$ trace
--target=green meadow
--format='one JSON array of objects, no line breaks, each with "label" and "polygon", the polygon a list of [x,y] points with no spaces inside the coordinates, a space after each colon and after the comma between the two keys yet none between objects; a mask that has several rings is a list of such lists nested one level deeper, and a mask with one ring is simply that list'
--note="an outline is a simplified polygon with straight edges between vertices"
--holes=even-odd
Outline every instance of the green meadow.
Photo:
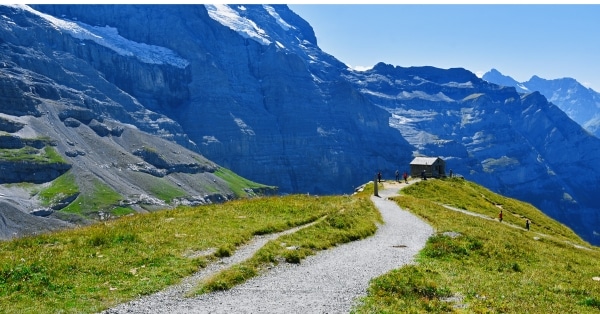
[{"label": "green meadow", "polygon": [[[74,229],[0,242],[0,313],[95,313],[129,300],[159,291],[235,252],[255,236],[277,233],[294,228],[298,230],[270,241],[247,260],[215,274],[198,285],[189,295],[194,295],[228,289],[266,271],[278,263],[300,263],[308,256],[342,243],[359,240],[374,234],[382,218],[369,198],[373,193],[372,182],[360,193],[350,196],[324,196],[288,195],[235,200],[222,204],[186,207],[126,216]],[[582,240],[567,227],[551,219],[529,204],[495,194],[476,184],[460,179],[418,181],[404,188],[394,200],[400,206],[427,221],[436,231],[416,257],[416,263],[392,271],[372,280],[367,295],[352,312],[361,313],[599,313],[600,306],[600,250]],[[496,220],[500,208],[504,213],[504,222]],[[530,231],[524,228],[525,219],[532,221]]]}]

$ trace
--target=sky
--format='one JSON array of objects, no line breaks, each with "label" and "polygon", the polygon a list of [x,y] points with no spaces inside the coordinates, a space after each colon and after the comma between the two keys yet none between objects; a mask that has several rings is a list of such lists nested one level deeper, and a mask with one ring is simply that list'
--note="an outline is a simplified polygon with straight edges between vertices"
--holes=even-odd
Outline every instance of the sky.
[{"label": "sky", "polygon": [[289,8],[309,23],[315,32],[319,47],[324,51],[353,68],[369,68],[379,62],[405,67],[426,65],[441,68],[464,68],[480,76],[493,68],[521,82],[528,81],[534,74],[545,79],[572,78],[600,93],[600,4],[553,5],[537,3],[529,4],[362,4],[334,4],[288,4]]}]

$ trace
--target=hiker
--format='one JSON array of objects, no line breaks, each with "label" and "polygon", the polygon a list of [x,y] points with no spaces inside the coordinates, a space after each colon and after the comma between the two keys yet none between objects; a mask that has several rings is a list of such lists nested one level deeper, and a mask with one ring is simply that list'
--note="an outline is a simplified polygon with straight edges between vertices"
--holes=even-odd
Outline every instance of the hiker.
[{"label": "hiker", "polygon": [[406,184],[408,184],[407,178],[408,176],[406,172],[404,172],[403,177]]},{"label": "hiker", "polygon": [[527,230],[529,231],[530,229],[530,223],[529,219],[526,219],[526,221],[525,225]]},{"label": "hiker", "polygon": [[395,172],[395,176],[396,182],[399,182],[399,172],[397,169]]},{"label": "hiker", "polygon": [[421,174],[422,180],[427,180],[426,177],[426,171],[424,170],[422,170]]},{"label": "hiker", "polygon": [[381,182],[382,174],[381,176],[381,171],[379,171],[377,175],[378,179],[379,184]]},{"label": "hiker", "polygon": [[450,169],[449,176],[451,179],[453,176],[453,171],[454,170]]},{"label": "hiker", "polygon": [[503,211],[501,210],[499,214],[499,221],[502,222],[503,218]]}]

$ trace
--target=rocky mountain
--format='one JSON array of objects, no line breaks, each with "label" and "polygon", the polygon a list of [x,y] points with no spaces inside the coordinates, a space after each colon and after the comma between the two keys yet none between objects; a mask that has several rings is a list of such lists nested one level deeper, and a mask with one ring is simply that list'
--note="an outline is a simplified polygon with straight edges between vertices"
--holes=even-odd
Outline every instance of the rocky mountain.
[{"label": "rocky mountain", "polygon": [[518,92],[523,93],[530,93],[534,91],[538,91],[543,95],[552,103],[556,105],[568,115],[572,119],[578,123],[585,129],[597,137],[600,137],[600,94],[592,89],[585,87],[573,78],[564,78],[548,80],[534,75],[527,82],[518,82],[509,76],[505,76],[496,69],[492,69],[484,74],[482,78],[489,82],[501,85],[515,87]]},{"label": "rocky mountain", "polygon": [[[60,28],[62,22],[23,6],[0,6],[0,169],[3,173],[0,177],[0,238],[4,239],[81,224],[134,212],[141,212],[183,204],[193,205],[214,203],[261,193],[269,193],[270,187],[250,182],[221,167],[200,154],[177,122],[160,113],[150,110],[105,77],[113,74],[100,72],[90,63],[72,54],[70,50],[87,49],[84,42],[73,36],[80,28],[73,28],[74,33],[68,34],[69,28]],[[145,69],[147,75],[162,75],[161,71],[144,64],[129,63],[103,51],[100,45],[88,51],[97,63],[106,62],[123,66],[118,72],[126,71],[127,67]],[[169,91],[169,95],[177,95],[175,87]]]},{"label": "rocky mountain", "polygon": [[[593,197],[600,174],[594,165],[600,161],[600,139],[589,134],[538,92],[524,94],[511,87],[492,84],[463,69],[441,69],[430,67],[398,67],[381,63],[366,72],[356,72],[319,48],[312,27],[285,5],[36,5],[0,7],[0,32],[4,80],[12,89],[10,101],[19,105],[1,105],[12,124],[34,121],[65,130],[46,139],[58,141],[56,151],[74,168],[94,154],[135,156],[117,165],[152,160],[165,168],[177,154],[156,158],[167,152],[182,150],[205,157],[199,165],[209,175],[217,164],[253,181],[277,187],[281,193],[348,194],[382,170],[385,178],[393,178],[394,170],[407,171],[411,160],[417,155],[439,156],[446,160],[447,169],[505,195],[530,202],[593,243],[599,243],[600,202]],[[119,143],[132,129],[180,148],[143,145],[148,138],[112,151],[99,144],[105,141]],[[129,167],[101,163],[108,173],[120,174]],[[143,173],[146,179],[156,177],[148,172],[128,170],[127,175]],[[21,113],[10,112],[18,107]]]}]

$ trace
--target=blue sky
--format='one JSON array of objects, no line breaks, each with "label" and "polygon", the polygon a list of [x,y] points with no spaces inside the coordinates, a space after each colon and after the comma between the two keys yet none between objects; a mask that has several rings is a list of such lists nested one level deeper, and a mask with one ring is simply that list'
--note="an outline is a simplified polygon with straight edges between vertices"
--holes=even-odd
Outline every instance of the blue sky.
[{"label": "blue sky", "polygon": [[480,75],[494,68],[518,81],[527,81],[534,75],[547,79],[571,77],[600,93],[600,4],[583,5],[513,4],[371,4],[288,4],[289,8],[311,24],[315,32],[320,48],[351,67],[370,67],[379,62],[405,67],[426,65],[444,68],[461,67]]}]

